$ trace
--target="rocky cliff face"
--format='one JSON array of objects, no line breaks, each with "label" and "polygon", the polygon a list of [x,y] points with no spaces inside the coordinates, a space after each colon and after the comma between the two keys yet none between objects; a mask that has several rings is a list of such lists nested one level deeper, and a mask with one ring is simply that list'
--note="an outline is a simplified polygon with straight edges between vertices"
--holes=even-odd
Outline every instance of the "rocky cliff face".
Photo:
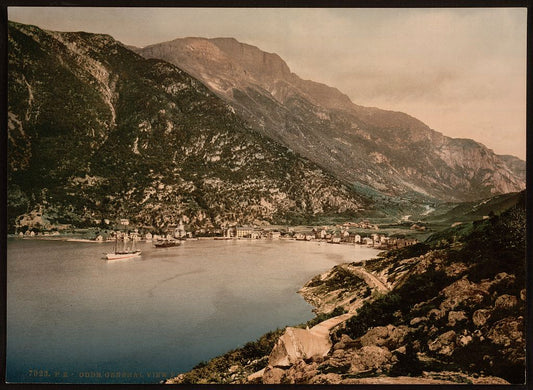
[{"label": "rocky cliff face", "polygon": [[343,264],[309,281],[301,291],[305,298],[315,306],[318,314],[317,321],[276,333],[277,337],[262,338],[258,343],[266,347],[244,358],[244,350],[236,350],[172,379],[168,383],[350,384],[443,384],[447,383],[480,384],[523,384],[525,379],[525,325],[526,305],[525,196],[523,192],[515,204],[498,216],[468,224],[435,235],[424,243],[391,252],[362,264]]},{"label": "rocky cliff face", "polygon": [[68,223],[78,226],[93,225],[95,220],[130,218],[134,224],[162,227],[175,223],[181,218],[191,225],[207,228],[227,223],[290,223],[318,215],[351,214],[368,205],[368,201],[316,165],[247,126],[226,103],[212,93],[199,82],[171,64],[159,60],[142,58],[109,36],[84,33],[64,33],[45,31],[33,26],[10,23],[8,42],[9,77],[8,82],[8,212],[11,227],[33,212],[45,216],[49,226]]},{"label": "rocky cliff face", "polygon": [[337,177],[355,184],[364,184],[391,195],[413,195],[419,198],[427,197],[450,201],[467,201],[503,193],[525,189],[525,162],[497,155],[476,141],[446,137],[406,114],[359,106],[352,103],[348,97],[336,89],[313,81],[303,80],[293,73],[279,56],[229,38],[206,39],[202,38],[185,38],[146,47],[136,51],[147,58],[160,58],[175,64],[203,82],[214,92],[226,100],[243,117],[257,129],[308,158],[329,171]]}]

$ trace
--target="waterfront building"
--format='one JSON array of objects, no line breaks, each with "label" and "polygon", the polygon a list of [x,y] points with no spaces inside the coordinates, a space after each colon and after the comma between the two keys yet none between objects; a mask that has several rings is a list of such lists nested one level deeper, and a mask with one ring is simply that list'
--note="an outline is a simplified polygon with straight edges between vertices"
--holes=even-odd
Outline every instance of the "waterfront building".
[{"label": "waterfront building", "polygon": [[236,237],[239,238],[251,238],[252,236],[253,230],[251,227],[243,226],[239,226],[241,227],[236,227]]},{"label": "waterfront building", "polygon": [[277,231],[273,231],[269,232],[269,237],[272,239],[280,239],[281,237],[281,232]]},{"label": "waterfront building", "polygon": [[369,246],[372,246],[374,241],[373,240],[371,237],[365,237],[362,239],[362,243]]}]

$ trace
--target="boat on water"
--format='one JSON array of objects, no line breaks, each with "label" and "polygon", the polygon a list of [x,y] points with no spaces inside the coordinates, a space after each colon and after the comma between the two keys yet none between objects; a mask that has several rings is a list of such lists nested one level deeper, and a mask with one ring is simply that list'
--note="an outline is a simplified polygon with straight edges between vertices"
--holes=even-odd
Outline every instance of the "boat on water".
[{"label": "boat on water", "polygon": [[158,248],[162,248],[173,247],[181,245],[181,243],[179,240],[171,239],[167,239],[158,239],[154,244],[155,247]]},{"label": "boat on water", "polygon": [[[114,252],[106,254],[106,260],[115,260],[126,259],[140,256],[142,252],[140,249],[135,249],[135,240],[131,240],[132,243],[130,248],[126,248],[126,243],[125,245],[126,238],[124,234],[117,233],[115,241]],[[119,239],[122,243],[122,248],[119,249]]]},{"label": "boat on water", "polygon": [[115,260],[126,259],[140,256],[142,251],[140,250],[134,250],[136,251],[117,252],[111,253],[107,253],[106,257],[108,261],[109,260]]}]

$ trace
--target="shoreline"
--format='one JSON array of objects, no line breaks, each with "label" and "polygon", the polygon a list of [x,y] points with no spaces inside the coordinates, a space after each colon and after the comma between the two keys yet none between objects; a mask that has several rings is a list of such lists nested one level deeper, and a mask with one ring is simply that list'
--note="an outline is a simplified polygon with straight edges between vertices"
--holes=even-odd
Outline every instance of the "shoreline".
[{"label": "shoreline", "polygon": [[[332,290],[325,295],[318,290],[308,286],[318,278],[321,284],[335,276],[337,268],[351,269],[354,262],[348,261],[329,268],[321,273],[317,274],[307,281],[296,291],[313,309],[314,317],[304,323],[290,325],[280,329],[268,331],[256,340],[249,341],[246,345],[259,343],[266,337],[277,332],[279,336],[275,339],[271,349],[266,355],[258,357],[250,363],[250,367],[260,361],[267,362],[265,366],[258,370],[249,371],[247,366],[238,367],[234,365],[229,368],[230,378],[237,375],[239,370],[243,371],[240,379],[245,382],[230,382],[228,383],[258,384],[266,370],[270,369],[271,360],[282,360],[288,363],[301,354],[305,355],[305,351],[300,350],[308,348],[310,353],[316,353],[317,348],[323,350],[319,353],[325,355],[333,346],[330,341],[330,332],[356,314],[355,309],[361,306],[368,298],[359,297],[354,307],[336,315],[334,309],[343,306],[336,297],[335,305],[326,307],[324,303],[327,296],[337,295],[343,288]],[[193,369],[162,381],[163,384],[187,384],[186,375],[195,371],[203,362],[199,362]],[[243,348],[238,348],[217,356],[207,362],[206,367],[213,361],[222,360],[238,352]],[[368,283],[365,276],[365,285],[376,290],[388,290],[388,288],[379,286],[373,282]],[[290,239],[296,242],[300,240]],[[228,384],[224,382],[216,384]],[[327,309],[332,309],[329,313]]]},{"label": "shoreline", "polygon": [[[261,239],[236,237],[228,238],[216,236],[218,237],[200,237],[188,238],[183,241],[207,241],[211,240],[218,241],[239,241],[260,242],[269,241],[273,242],[280,241],[291,241],[315,243],[320,245],[324,244],[371,248],[382,251],[388,249],[386,248],[375,247],[367,244],[359,244],[347,242],[333,242],[322,239],[302,240],[291,237],[289,238],[259,238]],[[7,239],[26,240],[57,241],[89,243],[100,243],[98,244],[114,242],[115,240],[99,240],[80,238],[80,235],[58,235],[36,236],[27,236],[21,237],[14,234],[8,234]],[[154,241],[151,239],[137,239],[136,242],[149,242]]]}]

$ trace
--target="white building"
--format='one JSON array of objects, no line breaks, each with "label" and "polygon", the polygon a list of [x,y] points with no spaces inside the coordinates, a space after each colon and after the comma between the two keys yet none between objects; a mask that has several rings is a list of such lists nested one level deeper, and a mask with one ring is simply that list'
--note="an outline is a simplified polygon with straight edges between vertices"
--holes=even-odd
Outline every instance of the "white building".
[{"label": "white building", "polygon": [[362,239],[362,243],[368,245],[373,245],[374,242],[372,238],[368,237],[366,237]]}]

